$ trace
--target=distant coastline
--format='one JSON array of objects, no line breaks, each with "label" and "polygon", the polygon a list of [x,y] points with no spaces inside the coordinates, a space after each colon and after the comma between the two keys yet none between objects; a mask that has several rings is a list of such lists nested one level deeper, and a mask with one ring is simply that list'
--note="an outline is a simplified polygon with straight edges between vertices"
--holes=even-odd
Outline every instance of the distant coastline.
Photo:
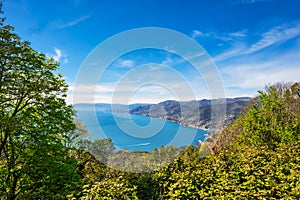
[{"label": "distant coastline", "polygon": [[[248,97],[238,97],[236,98],[230,98],[210,100],[206,99],[180,102],[173,100],[169,100],[161,102],[157,104],[147,104],[139,103],[127,105],[123,104],[113,104],[101,103],[91,104],[87,103],[73,104],[75,110],[90,109],[95,109],[102,112],[115,112],[146,116],[147,117],[156,118],[176,123],[181,126],[192,128],[200,129],[206,131],[212,130],[216,127],[212,122],[211,118],[212,114],[212,105],[217,106],[222,107],[226,106],[226,112],[224,117],[223,127],[227,126],[235,120],[252,98]],[[214,103],[212,104],[212,100]]]},{"label": "distant coastline", "polygon": [[[184,126],[172,121],[159,118],[153,118],[148,116],[126,113],[114,114],[111,112],[104,112],[101,110],[96,110],[97,114],[96,115],[98,123],[90,117],[94,117],[93,113],[93,109],[77,109],[78,116],[86,126],[87,130],[93,133],[91,140],[106,138],[111,138],[117,149],[135,151],[151,151],[155,148],[159,148],[162,146],[173,145],[177,147],[193,145],[197,146],[199,144],[198,140],[204,141],[207,133],[205,130]],[[132,124],[130,125],[131,120],[139,126],[135,126],[131,129]],[[154,123],[149,126],[151,119],[159,123]]]}]

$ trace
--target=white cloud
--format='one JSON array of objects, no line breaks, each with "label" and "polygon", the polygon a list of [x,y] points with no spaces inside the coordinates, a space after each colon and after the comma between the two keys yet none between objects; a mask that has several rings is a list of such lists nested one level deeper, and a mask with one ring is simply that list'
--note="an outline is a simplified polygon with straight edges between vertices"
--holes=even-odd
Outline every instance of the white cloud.
[{"label": "white cloud", "polygon": [[62,55],[62,51],[60,49],[56,48],[54,48],[54,50],[55,54],[51,57],[56,61],[59,62]]},{"label": "white cloud", "polygon": [[86,20],[92,16],[86,15],[84,16],[82,16],[72,21],[65,23],[58,28],[62,28],[60,29],[71,27],[76,25],[81,22]]},{"label": "white cloud", "polygon": [[[265,32],[260,35],[260,39],[252,44],[248,45],[245,41],[241,40],[237,43],[237,42],[229,49],[220,54],[215,56],[214,59],[215,62],[222,62],[227,60],[230,59],[241,56],[248,56],[250,55],[258,52],[272,46],[289,40],[300,36],[300,23],[299,21],[296,21],[292,22],[283,24],[273,27],[266,32]],[[237,37],[244,37],[243,33],[245,33],[245,31],[243,32],[239,32],[233,33],[230,35],[235,35]]]},{"label": "white cloud", "polygon": [[[172,98],[174,98],[171,92],[167,89],[158,85],[152,84],[141,85],[141,87],[137,87],[133,82],[122,82],[122,84],[117,87],[116,83],[107,84],[103,85],[82,85],[70,86],[68,93],[67,101],[69,104],[80,103],[96,103],[94,102],[101,103],[120,103],[127,104],[128,102],[133,103],[155,103]],[[73,94],[76,93],[76,95]]]},{"label": "white cloud", "polygon": [[209,37],[211,33],[204,33],[198,30],[194,30],[192,34],[192,38],[194,39],[198,37]]},{"label": "white cloud", "polygon": [[178,61],[173,61],[175,60],[170,58],[172,57],[169,56],[165,58],[165,60],[160,64],[164,65],[169,66],[174,66],[175,63],[178,63]]},{"label": "white cloud", "polygon": [[112,84],[106,83],[108,84],[95,85],[91,85],[85,84],[87,85],[81,85],[71,84],[68,88],[68,93],[66,101],[70,104],[81,103],[92,103],[96,102],[107,103],[111,103],[112,99],[112,94],[114,90],[114,84]]},{"label": "white cloud", "polygon": [[[69,87],[68,102],[73,103],[80,103],[87,102],[91,103],[95,102],[112,103],[122,103],[126,104],[129,102],[141,103],[158,102],[169,99],[189,100],[198,98],[197,94],[204,95],[208,94],[206,87],[202,85],[199,81],[193,82],[192,77],[189,80],[183,77],[181,73],[169,67],[157,64],[145,65],[132,69],[117,80],[117,81],[108,83],[108,82],[101,83],[98,85],[77,85],[73,84],[73,86]],[[199,76],[198,74],[193,76]]]},{"label": "white cloud", "polygon": [[221,34],[213,31],[209,32],[203,32],[198,30],[194,30],[192,34],[192,38],[195,39],[200,37],[205,38],[211,38],[223,41],[231,41],[231,40],[243,38],[247,36],[246,33],[247,31],[245,30],[241,30],[236,32],[228,33],[223,33]]},{"label": "white cloud", "polygon": [[64,52],[60,49],[55,47],[54,50],[54,54],[52,53],[47,53],[46,55],[47,57],[51,57],[57,62],[62,62],[66,64],[67,62],[68,64],[68,60],[66,55],[62,53]]},{"label": "white cloud", "polygon": [[[204,37],[208,35],[215,38],[236,38],[238,42],[230,43],[233,47],[225,52],[216,56],[215,59],[220,68],[226,90],[227,96],[253,96],[258,89],[263,89],[266,84],[282,81],[295,81],[299,80],[300,69],[299,67],[300,59],[299,55],[300,49],[300,42],[297,48],[285,49],[281,49],[265,48],[275,44],[287,41],[300,35],[299,22],[292,22],[292,23],[276,26],[261,34],[259,39],[249,45],[246,40],[251,33],[246,30],[242,30],[230,33],[225,33],[221,35],[217,35],[212,33],[195,32],[196,35]],[[195,80],[199,75],[194,75],[187,74],[187,76],[181,77],[184,73],[172,70],[172,66],[186,62],[185,60],[175,56],[170,53],[162,63],[162,65],[156,64],[151,64],[139,67],[134,67],[135,61],[128,59],[118,60],[115,64],[120,67],[125,67],[130,68],[128,72],[117,78],[115,82],[97,86],[77,86],[76,90],[79,91],[79,95],[74,103],[83,102],[97,102],[116,103],[159,102],[168,99],[190,100],[193,99],[209,98],[211,94],[207,90],[206,85]],[[201,52],[191,55],[186,55],[186,58],[192,58],[201,56],[205,52]],[[89,93],[91,87],[95,90]],[[75,90],[70,87],[70,93]],[[112,99],[114,94],[117,99]],[[146,85],[151,82],[153,85]],[[191,86],[192,90],[187,89]],[[181,65],[176,68],[181,68]]]},{"label": "white cloud", "polygon": [[252,96],[265,87],[265,85],[272,84],[278,82],[292,82],[299,81],[300,68],[299,67],[300,59],[299,55],[300,49],[300,43],[294,42],[293,45],[288,48],[278,46],[289,40],[300,37],[300,23],[297,21],[276,26],[261,34],[259,40],[250,45],[245,42],[234,43],[234,46],[220,54],[214,57],[214,60],[217,64],[221,72],[226,90],[227,96]]},{"label": "white cloud", "polygon": [[290,39],[294,38],[300,35],[300,22],[295,22],[288,24],[284,24],[274,27],[261,35],[261,39],[256,43],[252,45],[251,45],[250,49],[245,52],[244,54],[250,54],[270,46],[280,42],[286,41]]},{"label": "white cloud", "polygon": [[184,55],[184,57],[182,58],[172,58],[170,54],[168,54],[168,55],[165,59],[161,64],[163,65],[170,66],[174,67],[175,66],[192,60],[200,57],[206,54],[205,50],[200,52],[196,52],[191,54]]},{"label": "white cloud", "polygon": [[170,53],[176,53],[176,51],[173,46],[168,46],[164,48],[164,50]]},{"label": "white cloud", "polygon": [[221,66],[221,73],[226,87],[230,94],[245,94],[247,91],[249,95],[256,93],[257,90],[263,89],[265,85],[272,84],[278,82],[292,82],[299,81],[300,68],[299,67],[300,60],[299,55],[300,45],[296,48],[290,49],[290,50],[281,54],[280,56],[268,55],[268,52],[263,52],[259,55],[250,55],[242,58],[238,57],[228,64]]},{"label": "white cloud", "polygon": [[91,91],[91,88],[94,89],[95,92],[113,92],[114,90],[114,85],[116,84],[102,84],[100,85],[70,85],[68,89],[69,89],[69,91],[73,92],[75,91],[81,93],[85,93]]},{"label": "white cloud", "polygon": [[252,89],[250,88],[259,89],[263,89],[265,85],[272,83],[283,81],[286,82],[294,81],[298,81],[299,80],[300,68],[286,68],[266,69],[252,70],[250,69],[255,67],[250,65],[246,66],[232,67],[229,72],[233,73],[231,74],[230,74],[228,79],[226,83],[227,87],[237,87],[243,89]]},{"label": "white cloud", "polygon": [[134,66],[135,64],[136,63],[132,60],[125,60],[119,59],[117,63],[118,67],[123,67],[130,68]]},{"label": "white cloud", "polygon": [[234,33],[228,33],[227,35],[234,38],[237,37],[246,37],[247,36],[246,32],[248,31],[245,30],[241,30],[243,31],[232,32]]},{"label": "white cloud", "polygon": [[234,44],[231,48],[231,49],[226,50],[223,52],[213,57],[214,62],[218,63],[219,62],[225,61],[231,58],[235,57],[239,55],[241,55],[241,53],[245,51],[246,47],[246,45],[241,43],[237,44]]}]

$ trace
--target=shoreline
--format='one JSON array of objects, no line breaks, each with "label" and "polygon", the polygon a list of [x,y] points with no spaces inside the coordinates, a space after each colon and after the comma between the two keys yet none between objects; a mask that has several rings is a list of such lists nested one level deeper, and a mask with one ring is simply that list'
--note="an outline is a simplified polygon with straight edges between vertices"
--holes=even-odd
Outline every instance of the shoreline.
[{"label": "shoreline", "polygon": [[205,131],[211,131],[211,129],[207,128],[204,126],[200,126],[192,125],[185,123],[170,119],[163,117],[153,117],[148,115],[140,114],[139,114],[127,113],[131,115],[143,116],[151,118],[164,120],[166,121],[173,122],[181,126],[187,127],[190,128],[199,129]]}]

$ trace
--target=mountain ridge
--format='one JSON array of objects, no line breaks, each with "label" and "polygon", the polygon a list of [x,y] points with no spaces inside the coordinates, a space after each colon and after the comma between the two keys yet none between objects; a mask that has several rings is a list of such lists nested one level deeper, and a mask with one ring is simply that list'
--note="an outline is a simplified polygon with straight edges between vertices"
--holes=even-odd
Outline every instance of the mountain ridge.
[{"label": "mountain ridge", "polygon": [[[95,109],[102,112],[116,112],[133,114],[146,116],[154,118],[158,118],[174,122],[179,124],[179,125],[206,130],[221,128],[227,126],[233,122],[243,110],[244,108],[253,98],[249,97],[237,97],[235,98],[205,99],[199,100],[184,101],[168,100],[160,102],[156,104],[138,103],[128,105],[124,104],[94,103],[79,103],[73,105],[75,110],[90,109]],[[216,112],[225,112],[222,119],[215,119]],[[217,124],[221,121],[225,122],[222,124]]]},{"label": "mountain ridge", "polygon": [[131,110],[130,114],[142,115],[172,121],[184,126],[195,128],[204,129],[204,130],[216,128],[217,124],[220,120],[214,120],[214,112],[218,111],[223,112],[222,109],[224,110],[224,123],[218,128],[222,128],[232,123],[238,116],[243,110],[246,105],[251,101],[252,97],[238,97],[236,98],[225,98],[208,100],[208,99],[185,101],[168,100],[161,102],[157,104],[151,104],[143,106],[139,106]]}]

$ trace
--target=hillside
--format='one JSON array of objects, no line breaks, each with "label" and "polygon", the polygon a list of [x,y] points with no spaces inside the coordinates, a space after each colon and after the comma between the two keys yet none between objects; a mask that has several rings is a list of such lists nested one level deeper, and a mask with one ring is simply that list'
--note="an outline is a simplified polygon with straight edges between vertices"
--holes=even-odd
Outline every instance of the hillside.
[{"label": "hillside", "polygon": [[236,119],[239,114],[251,99],[252,98],[246,97],[238,97],[240,98],[235,98],[217,99],[212,101],[205,99],[197,101],[189,101],[181,102],[173,100],[168,100],[157,104],[149,105],[139,106],[131,110],[130,113],[134,114],[147,116],[155,118],[159,118],[172,121],[182,125],[196,128],[207,129],[213,128],[213,123],[211,119],[212,115],[212,104],[214,105],[214,109],[218,110],[218,109],[223,107],[225,102],[226,106],[225,120],[223,126],[226,126],[230,124]]},{"label": "hillside", "polygon": [[[300,99],[298,98],[300,91],[299,83],[291,84],[279,83],[269,87],[264,91],[259,91],[258,101],[248,106],[247,111],[242,113],[232,124],[224,129],[217,139],[215,148],[211,149],[207,141],[197,148],[192,146],[185,148],[177,149],[171,146],[162,147],[151,152],[130,152],[122,151],[111,153],[110,167],[117,169],[112,177],[112,170],[106,171],[110,178],[103,176],[102,180],[85,185],[81,199],[101,199],[98,195],[114,197],[110,199],[169,199],[173,200],[180,199],[300,199],[300,159],[299,155],[300,149]],[[158,106],[166,106],[166,115],[179,112],[178,107],[179,102],[173,101],[166,101],[144,110],[145,114],[157,111]],[[250,100],[243,99],[226,99],[228,108],[227,113],[232,113],[242,104]],[[99,177],[103,172],[95,174],[95,169],[91,170],[89,165],[84,165],[86,172],[85,177]],[[97,154],[95,146],[103,140],[96,143],[90,143],[88,147],[96,158],[102,155]],[[204,107],[209,106],[208,101],[202,101]],[[96,161],[94,161],[93,167],[97,167]],[[185,102],[190,105],[196,102]],[[80,163],[88,163],[83,159]],[[135,173],[143,170],[143,173]],[[140,106],[139,111],[143,111]]]}]

